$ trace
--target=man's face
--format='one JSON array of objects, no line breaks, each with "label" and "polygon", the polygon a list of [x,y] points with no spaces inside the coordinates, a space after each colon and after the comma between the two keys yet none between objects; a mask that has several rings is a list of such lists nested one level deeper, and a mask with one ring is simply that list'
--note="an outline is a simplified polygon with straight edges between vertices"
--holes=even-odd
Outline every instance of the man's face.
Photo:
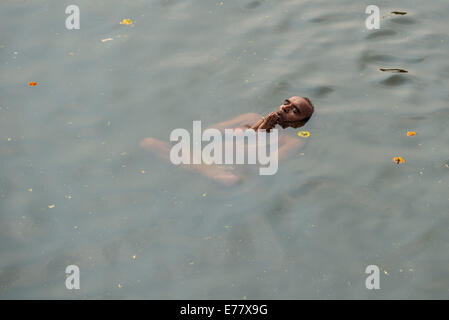
[{"label": "man's face", "polygon": [[313,112],[312,108],[308,101],[301,97],[295,96],[284,101],[283,105],[279,106],[277,113],[280,117],[280,124],[284,127],[286,127],[290,124],[297,123],[311,116]]}]

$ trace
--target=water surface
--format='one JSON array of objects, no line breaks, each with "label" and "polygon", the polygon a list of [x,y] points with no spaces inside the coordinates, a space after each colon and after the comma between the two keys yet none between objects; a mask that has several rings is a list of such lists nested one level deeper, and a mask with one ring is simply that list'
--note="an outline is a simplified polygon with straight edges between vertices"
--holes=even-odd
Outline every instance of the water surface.
[{"label": "water surface", "polygon": [[[77,299],[117,298],[160,299],[258,299],[449,298],[448,148],[449,84],[447,1],[377,1],[382,13],[381,29],[373,32],[365,28],[367,1],[224,1],[158,0],[122,1],[77,1],[81,11],[81,30],[65,30],[65,7],[72,2],[5,0],[0,5],[0,283],[0,298]],[[282,163],[276,176],[247,175],[243,183],[230,189],[154,158],[138,148],[139,140],[150,136],[167,141],[173,128],[191,129],[193,120],[201,120],[205,126],[248,112],[267,114],[292,94],[309,97],[315,103],[316,113],[303,129],[311,132],[302,149]],[[77,264],[81,271],[81,289],[68,291],[64,286],[66,265]],[[374,263],[381,268],[380,290],[372,291],[365,289],[365,267]],[[378,68],[402,68],[409,72],[398,74],[383,72]],[[407,160],[399,166],[391,161],[397,155]],[[127,17],[133,20],[133,26],[118,24]],[[394,10],[409,12],[403,16],[389,15]],[[418,132],[413,138],[406,135],[408,129]],[[29,88],[30,80],[39,84]]]}]

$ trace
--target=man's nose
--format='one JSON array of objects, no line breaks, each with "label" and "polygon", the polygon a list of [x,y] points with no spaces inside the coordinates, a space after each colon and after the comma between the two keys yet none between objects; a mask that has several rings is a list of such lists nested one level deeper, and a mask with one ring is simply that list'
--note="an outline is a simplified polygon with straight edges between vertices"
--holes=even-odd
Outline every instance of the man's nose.
[{"label": "man's nose", "polygon": [[288,112],[288,106],[286,105],[282,105],[281,107],[281,111],[286,112]]}]

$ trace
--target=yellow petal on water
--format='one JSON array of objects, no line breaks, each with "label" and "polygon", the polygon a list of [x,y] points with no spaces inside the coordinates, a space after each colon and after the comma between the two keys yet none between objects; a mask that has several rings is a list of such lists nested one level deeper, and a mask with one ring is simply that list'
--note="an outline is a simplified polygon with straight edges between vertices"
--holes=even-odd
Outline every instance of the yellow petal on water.
[{"label": "yellow petal on water", "polygon": [[28,191],[31,192],[34,190],[31,188],[29,188]]},{"label": "yellow petal on water", "polygon": [[202,195],[203,197],[207,197],[205,196],[208,194],[204,193]]},{"label": "yellow petal on water", "polygon": [[100,40],[103,42],[111,41],[114,39],[112,38],[107,38]]},{"label": "yellow petal on water", "polygon": [[141,170],[141,173],[144,174],[147,172],[145,170]]},{"label": "yellow petal on water", "polygon": [[130,19],[123,19],[120,23],[120,24],[129,25],[133,24],[132,20]]},{"label": "yellow petal on water", "polygon": [[48,208],[53,209],[51,208],[55,208],[55,206],[53,203],[52,205],[48,205]]},{"label": "yellow petal on water", "polygon": [[136,259],[136,255],[133,255],[132,258],[134,261]]},{"label": "yellow petal on water", "polygon": [[10,138],[7,138],[8,143],[9,142],[12,141],[12,138],[8,137]]},{"label": "yellow petal on water", "polygon": [[415,136],[416,134],[416,132],[412,131],[408,131],[407,134],[407,136]]},{"label": "yellow petal on water", "polygon": [[405,161],[406,160],[399,156],[396,157],[394,157],[393,160],[395,163],[400,164],[404,163]]},{"label": "yellow petal on water", "polygon": [[306,131],[301,131],[297,133],[298,136],[303,137],[308,137],[310,136],[310,132]]}]

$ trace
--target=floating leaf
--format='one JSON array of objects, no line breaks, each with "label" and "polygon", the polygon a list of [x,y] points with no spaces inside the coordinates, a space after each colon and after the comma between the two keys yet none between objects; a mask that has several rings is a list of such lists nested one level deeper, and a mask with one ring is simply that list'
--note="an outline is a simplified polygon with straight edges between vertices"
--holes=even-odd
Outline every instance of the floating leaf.
[{"label": "floating leaf", "polygon": [[404,11],[393,11],[390,13],[398,15],[405,15],[408,13]]},{"label": "floating leaf", "polygon": [[399,73],[408,73],[408,71],[404,69],[396,68],[379,68],[379,70],[384,72]]}]

